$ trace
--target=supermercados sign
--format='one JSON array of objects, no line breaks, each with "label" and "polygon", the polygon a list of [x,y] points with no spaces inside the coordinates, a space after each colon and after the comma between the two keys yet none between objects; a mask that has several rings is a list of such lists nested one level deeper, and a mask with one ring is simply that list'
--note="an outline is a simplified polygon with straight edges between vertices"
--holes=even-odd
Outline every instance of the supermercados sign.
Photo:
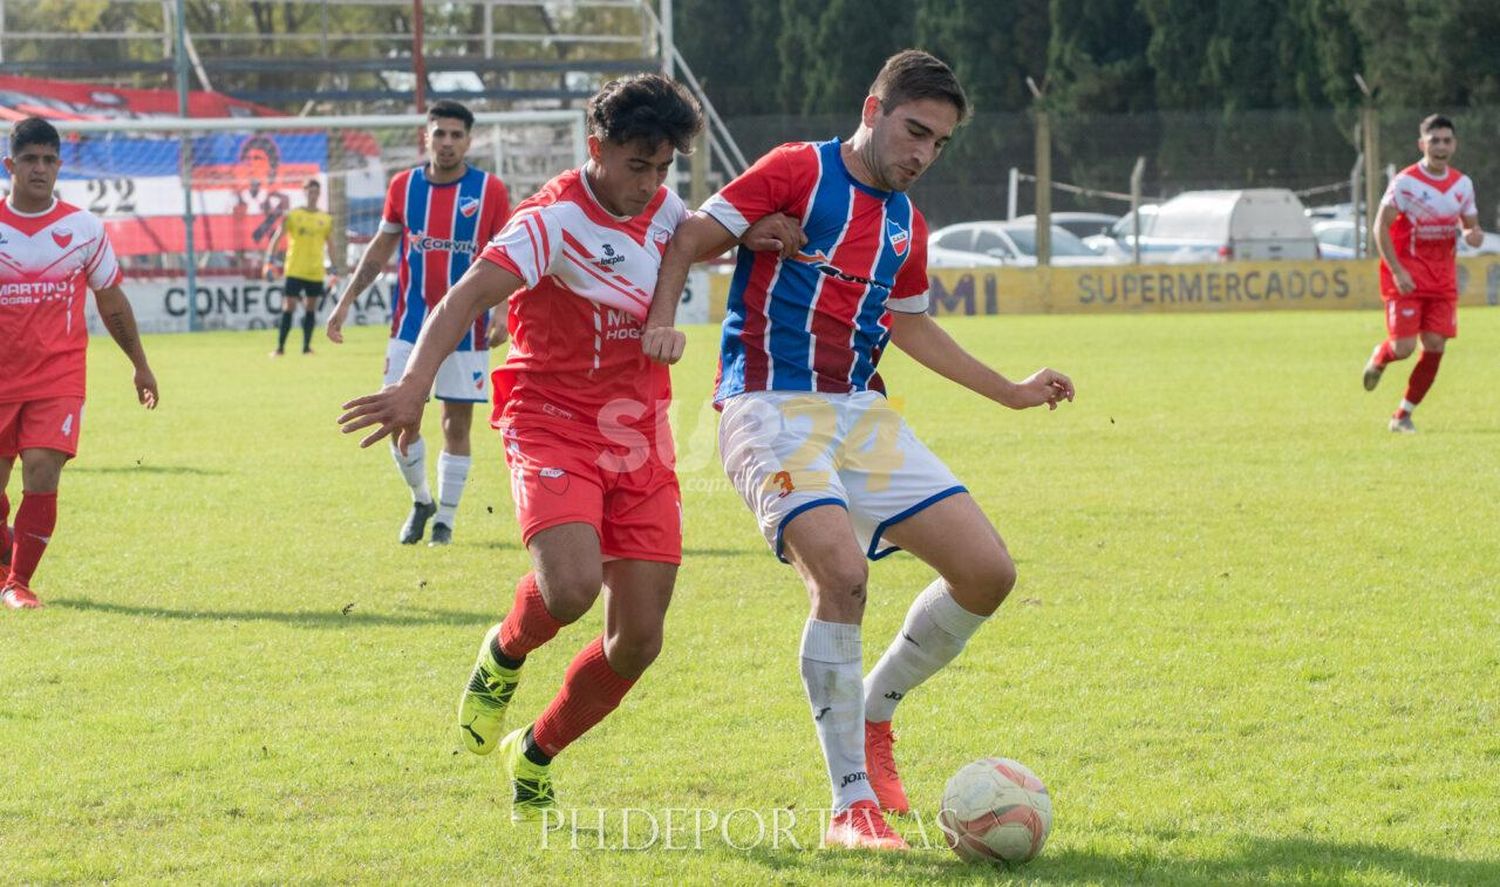
[{"label": "supermercados sign", "polygon": [[[1036,269],[985,268],[935,270],[929,274],[930,312],[938,316],[1025,313],[1098,313],[1360,308],[1381,308],[1377,263],[1371,260],[1352,261],[1248,262],[1193,265],[1096,266]],[[1460,304],[1500,305],[1500,257],[1462,259],[1459,263]]]},{"label": "supermercados sign", "polygon": [[[936,316],[1055,313],[1081,314],[1360,308],[1381,309],[1377,264],[1374,260],[1294,262],[1237,262],[1195,265],[1089,266],[1065,268],[1011,268],[937,269],[929,272],[930,313]],[[1459,259],[1460,305],[1500,305],[1500,256]],[[712,320],[722,320],[731,275],[724,273],[713,278]]]}]

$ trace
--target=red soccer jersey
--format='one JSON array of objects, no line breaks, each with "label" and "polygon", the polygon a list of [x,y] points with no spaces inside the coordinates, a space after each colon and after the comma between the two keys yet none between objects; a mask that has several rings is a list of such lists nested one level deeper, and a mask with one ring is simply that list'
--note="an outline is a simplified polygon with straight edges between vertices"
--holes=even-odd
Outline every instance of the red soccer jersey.
[{"label": "red soccer jersey", "polygon": [[118,284],[122,274],[100,219],[90,213],[58,200],[45,212],[29,215],[15,211],[8,200],[0,204],[0,344],[0,402],[20,402],[57,397],[84,397],[88,334],[83,314],[88,289],[100,290]]},{"label": "red soccer jersey", "polygon": [[652,438],[671,396],[668,367],[647,360],[641,348],[641,335],[665,246],[687,211],[679,197],[663,187],[640,215],[624,218],[612,215],[597,201],[580,170],[571,170],[558,176],[517,207],[507,226],[480,255],[525,281],[525,287],[510,297],[508,323],[513,340],[506,362],[493,373],[496,421],[519,414],[543,415],[584,425],[622,443],[610,430],[624,426]]},{"label": "red soccer jersey", "polygon": [[[1473,184],[1469,178],[1450,166],[1442,178],[1434,178],[1417,163],[1408,167],[1392,179],[1382,200],[1382,206],[1393,206],[1400,212],[1390,229],[1397,260],[1412,277],[1416,289],[1407,298],[1457,299],[1456,248],[1460,218],[1477,215]],[[1383,259],[1380,264],[1381,295],[1387,300],[1401,297],[1387,265]]]}]

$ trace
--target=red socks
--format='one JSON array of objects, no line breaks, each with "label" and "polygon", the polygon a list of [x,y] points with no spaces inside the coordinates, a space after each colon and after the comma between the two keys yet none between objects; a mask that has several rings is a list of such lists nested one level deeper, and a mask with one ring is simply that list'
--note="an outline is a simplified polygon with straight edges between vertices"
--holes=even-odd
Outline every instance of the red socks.
[{"label": "red socks", "polygon": [[562,688],[535,722],[531,738],[547,756],[554,756],[614,711],[635,682],[616,673],[605,658],[602,636],[595,639],[576,656],[568,667]]},{"label": "red socks", "polygon": [[534,572],[528,572],[518,583],[512,608],[503,621],[498,638],[500,648],[506,657],[515,660],[522,659],[530,652],[553,638],[564,624],[553,617],[547,609],[539,589]]},{"label": "red socks", "polygon": [[8,497],[3,490],[0,490],[0,564],[6,565],[4,570],[0,570],[0,584],[3,584],[8,576],[8,565],[12,556],[12,540],[8,524],[10,505]]},{"label": "red socks", "polygon": [[1374,357],[1373,361],[1376,366],[1383,369],[1389,363],[1402,359],[1396,355],[1392,347],[1391,340],[1387,339],[1380,344]]},{"label": "red socks", "polygon": [[25,585],[29,584],[31,577],[47,546],[56,524],[57,493],[28,493],[23,494],[22,500],[16,514],[10,579]]},{"label": "red socks", "polygon": [[1433,385],[1444,351],[1429,351],[1424,349],[1410,375],[1404,399],[1414,406],[1420,403]]}]

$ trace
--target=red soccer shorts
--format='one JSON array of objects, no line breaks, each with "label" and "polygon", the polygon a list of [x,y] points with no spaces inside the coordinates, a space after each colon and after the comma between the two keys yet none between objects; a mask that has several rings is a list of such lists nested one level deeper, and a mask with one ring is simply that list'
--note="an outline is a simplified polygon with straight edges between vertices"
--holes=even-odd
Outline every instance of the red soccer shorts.
[{"label": "red soccer shorts", "polygon": [[64,452],[70,457],[76,456],[84,399],[80,397],[53,397],[20,402],[0,403],[0,458],[13,459],[24,449],[43,448]]},{"label": "red soccer shorts", "polygon": [[606,559],[631,559],[680,564],[682,548],[682,517],[680,492],[676,474],[651,447],[629,448],[528,416],[513,421],[501,428],[517,516],[524,544],[542,530],[568,523],[587,523],[595,529],[601,543],[601,552]]},{"label": "red soccer shorts", "polygon": [[1448,338],[1457,337],[1456,311],[1457,301],[1452,299],[1400,297],[1386,301],[1386,325],[1392,339],[1416,337],[1422,332],[1433,332]]}]

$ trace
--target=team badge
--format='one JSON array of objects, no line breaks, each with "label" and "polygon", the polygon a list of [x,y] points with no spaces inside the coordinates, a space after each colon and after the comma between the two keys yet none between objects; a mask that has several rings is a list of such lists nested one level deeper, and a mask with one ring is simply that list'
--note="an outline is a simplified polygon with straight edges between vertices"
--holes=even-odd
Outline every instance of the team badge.
[{"label": "team badge", "polygon": [[886,223],[886,233],[891,246],[897,256],[905,256],[910,240],[909,232],[903,228],[893,219],[887,218]]},{"label": "team badge", "polygon": [[66,228],[56,228],[51,233],[52,238],[59,248],[68,246],[72,239],[72,232]]},{"label": "team badge", "polygon": [[459,209],[462,215],[467,218],[473,217],[480,207],[480,199],[471,196],[463,198],[459,201]]}]

